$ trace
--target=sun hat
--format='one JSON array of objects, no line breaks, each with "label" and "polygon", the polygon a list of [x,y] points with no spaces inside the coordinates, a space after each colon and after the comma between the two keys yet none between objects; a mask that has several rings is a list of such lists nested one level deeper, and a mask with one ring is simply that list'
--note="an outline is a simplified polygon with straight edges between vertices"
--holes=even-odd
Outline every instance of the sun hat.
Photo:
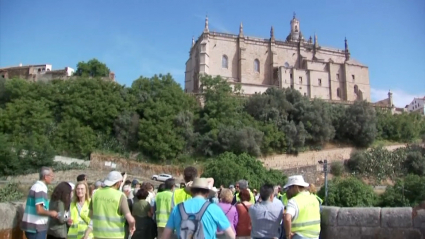
[{"label": "sun hat", "polygon": [[195,178],[193,182],[190,186],[190,188],[205,189],[209,189],[207,190],[213,191],[211,187],[209,186],[208,179],[206,178]]},{"label": "sun hat", "polygon": [[123,177],[121,173],[117,171],[111,171],[107,176],[103,183],[104,185],[109,187],[112,186],[118,182],[123,180]]},{"label": "sun hat", "polygon": [[290,176],[287,183],[284,187],[284,189],[286,189],[291,186],[295,185],[297,186],[308,187],[309,185],[309,183],[306,183],[302,175],[293,175],[295,176]]}]

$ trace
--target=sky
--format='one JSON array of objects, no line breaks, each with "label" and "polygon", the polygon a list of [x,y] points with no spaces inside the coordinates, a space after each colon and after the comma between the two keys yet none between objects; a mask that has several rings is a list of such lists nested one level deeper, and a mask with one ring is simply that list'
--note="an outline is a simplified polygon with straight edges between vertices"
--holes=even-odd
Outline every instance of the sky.
[{"label": "sky", "polygon": [[67,66],[75,69],[78,62],[96,58],[107,65],[116,75],[117,82],[130,86],[132,82],[141,76],[149,77],[161,73],[171,73],[180,86],[184,86],[184,78],[185,64],[189,56],[192,37],[198,38],[204,29],[205,16],[208,15],[210,31],[224,32],[237,34],[241,21],[244,27],[244,35],[265,38],[269,38],[271,26],[274,26],[275,37],[284,41],[290,30],[290,21],[295,11],[300,23],[300,29],[306,38],[317,33],[319,45],[344,49],[344,37],[348,40],[351,57],[369,66],[372,102],[387,98],[388,90],[392,90],[395,106],[402,107],[411,102],[413,98],[425,96],[425,0],[309,0],[264,1],[244,0],[220,1],[158,0],[154,1],[140,0],[67,0],[40,0],[36,1],[18,0],[0,0],[0,67],[36,64],[52,64],[53,69],[62,69]]}]

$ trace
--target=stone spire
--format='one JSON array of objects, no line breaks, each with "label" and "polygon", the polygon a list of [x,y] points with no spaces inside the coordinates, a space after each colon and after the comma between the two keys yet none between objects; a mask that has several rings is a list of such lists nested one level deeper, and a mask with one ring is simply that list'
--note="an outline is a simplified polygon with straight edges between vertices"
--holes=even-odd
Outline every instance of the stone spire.
[{"label": "stone spire", "polygon": [[307,42],[312,43],[313,43],[312,36],[310,34],[309,41]]},{"label": "stone spire", "polygon": [[345,45],[345,57],[346,61],[350,59],[350,53],[349,51],[347,38],[345,36],[345,41],[344,39]]},{"label": "stone spire", "polygon": [[208,20],[208,16],[206,16],[205,20],[205,24],[204,33],[208,33],[209,31]]},{"label": "stone spire", "polygon": [[318,42],[317,35],[315,32],[314,37],[314,44],[317,48],[318,45]]},{"label": "stone spire", "polygon": [[297,13],[293,12],[293,19],[296,19],[296,14]]},{"label": "stone spire", "polygon": [[239,29],[239,36],[243,36],[243,24],[241,21]]},{"label": "stone spire", "polygon": [[394,106],[393,101],[393,94],[390,89],[388,93],[388,98],[390,106],[391,107],[393,107]]},{"label": "stone spire", "polygon": [[193,35],[192,38],[192,47],[195,45],[195,41]]},{"label": "stone spire", "polygon": [[271,25],[270,36],[271,40],[274,41],[275,39],[274,31],[274,27],[272,26]]}]

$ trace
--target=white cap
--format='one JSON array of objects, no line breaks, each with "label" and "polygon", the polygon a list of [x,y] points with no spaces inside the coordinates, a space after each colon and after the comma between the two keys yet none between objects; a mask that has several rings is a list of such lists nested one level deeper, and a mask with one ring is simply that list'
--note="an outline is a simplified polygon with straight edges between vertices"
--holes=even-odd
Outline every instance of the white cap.
[{"label": "white cap", "polygon": [[291,186],[295,185],[304,187],[308,187],[309,185],[309,183],[306,183],[302,175],[293,175],[295,176],[290,176],[287,183],[284,187],[284,189],[285,189]]},{"label": "white cap", "polygon": [[111,171],[107,176],[103,183],[106,186],[112,186],[118,182],[123,180],[123,177],[120,172],[116,171]]}]

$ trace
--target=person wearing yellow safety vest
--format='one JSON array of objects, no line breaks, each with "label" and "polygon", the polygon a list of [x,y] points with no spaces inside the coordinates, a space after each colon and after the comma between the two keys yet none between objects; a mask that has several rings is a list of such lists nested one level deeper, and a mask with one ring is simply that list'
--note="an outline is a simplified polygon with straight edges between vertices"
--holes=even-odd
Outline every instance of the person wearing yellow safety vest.
[{"label": "person wearing yellow safety vest", "polygon": [[165,190],[161,192],[157,193],[155,200],[155,210],[157,226],[158,233],[157,238],[162,238],[162,235],[168,220],[172,211],[172,203],[173,193],[175,186],[175,179],[170,178],[165,181]]},{"label": "person wearing yellow safety vest", "polygon": [[80,239],[82,238],[87,239],[92,239],[93,235],[91,232],[92,226],[92,222],[89,216],[89,203],[90,205],[89,189],[87,184],[85,181],[81,181],[76,184],[74,191],[73,199],[70,206],[70,218],[72,222],[68,231],[67,239]]},{"label": "person wearing yellow safety vest", "polygon": [[[190,187],[194,180],[194,179],[198,177],[198,172],[196,168],[192,166],[191,166],[184,168],[183,176],[185,183],[185,187],[178,189],[173,192],[172,201],[172,208],[180,203],[184,202],[192,198],[190,191]],[[213,187],[214,183],[214,179],[212,178],[207,178],[208,183],[211,188]]]},{"label": "person wearing yellow safety vest", "polygon": [[288,178],[288,183],[284,187],[287,191],[287,195],[289,200],[284,217],[284,225],[287,239],[318,239],[320,234],[320,204],[316,197],[308,191],[309,184],[305,182],[302,175],[296,175]]},{"label": "person wearing yellow safety vest", "polygon": [[241,179],[243,180],[239,180],[236,184],[236,192],[234,198],[232,202],[232,205],[236,205],[235,204],[241,201],[239,195],[240,190],[247,189],[249,191],[250,195],[250,203],[254,204],[255,202],[255,198],[253,194],[249,188],[248,187],[248,182],[249,181]]},{"label": "person wearing yellow safety vest", "polygon": [[135,230],[135,220],[130,211],[126,197],[123,192],[118,190],[123,182],[123,175],[117,171],[111,171],[108,175],[104,182],[105,187],[97,190],[92,199],[89,207],[90,209],[90,217],[93,221],[93,234],[95,239],[124,239],[125,235],[125,220],[127,220],[129,227],[129,234],[132,235]]},{"label": "person wearing yellow safety vest", "polygon": [[310,193],[316,197],[320,204],[320,207],[323,203],[323,201],[317,194],[317,190],[314,184],[309,184],[309,188],[308,189]]}]

